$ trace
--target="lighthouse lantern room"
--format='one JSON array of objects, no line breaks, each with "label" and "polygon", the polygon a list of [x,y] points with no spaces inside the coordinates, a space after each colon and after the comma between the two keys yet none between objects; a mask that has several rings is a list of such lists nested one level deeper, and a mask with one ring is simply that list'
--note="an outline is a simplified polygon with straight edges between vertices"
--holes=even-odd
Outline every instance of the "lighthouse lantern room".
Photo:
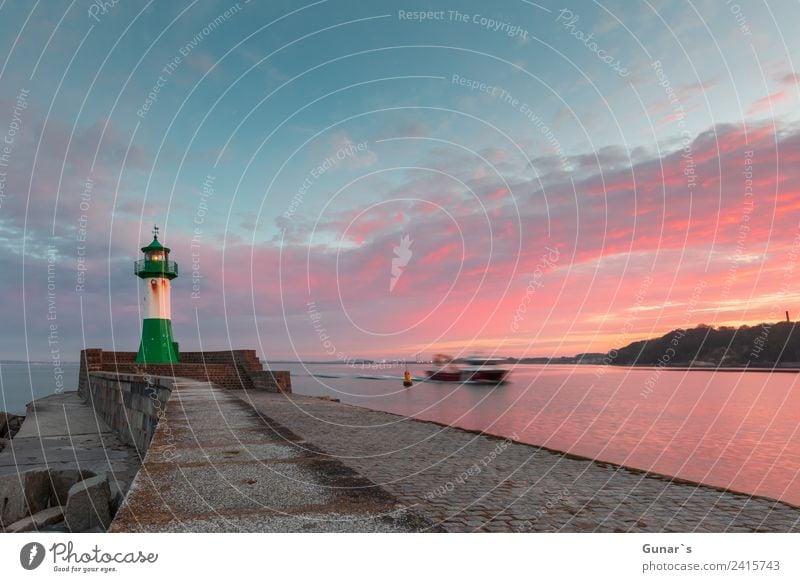
[{"label": "lighthouse lantern room", "polygon": [[175,363],[180,361],[178,343],[174,341],[171,327],[170,294],[171,280],[178,276],[178,264],[169,260],[170,249],[162,245],[158,239],[158,227],[154,225],[152,242],[147,246],[141,248],[144,258],[135,262],[134,272],[143,281],[143,321],[141,342],[136,359],[136,363]]}]

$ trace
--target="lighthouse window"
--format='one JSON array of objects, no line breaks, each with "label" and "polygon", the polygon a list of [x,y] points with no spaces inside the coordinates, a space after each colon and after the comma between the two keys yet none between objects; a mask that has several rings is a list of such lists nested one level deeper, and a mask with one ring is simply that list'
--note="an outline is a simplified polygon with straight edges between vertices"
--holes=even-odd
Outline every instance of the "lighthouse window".
[{"label": "lighthouse window", "polygon": [[153,251],[149,253],[149,260],[154,261],[162,261],[165,259],[163,251]]}]

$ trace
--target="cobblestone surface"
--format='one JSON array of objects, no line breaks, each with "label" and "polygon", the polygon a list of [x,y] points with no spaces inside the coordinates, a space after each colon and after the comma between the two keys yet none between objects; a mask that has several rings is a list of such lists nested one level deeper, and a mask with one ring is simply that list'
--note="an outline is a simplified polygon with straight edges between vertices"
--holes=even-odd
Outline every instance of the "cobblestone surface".
[{"label": "cobblestone surface", "polygon": [[239,392],[239,397],[256,408],[268,426],[279,423],[306,441],[297,444],[325,452],[448,531],[611,532],[800,532],[800,508],[774,501],[644,473],[471,432],[310,397],[252,392]]}]

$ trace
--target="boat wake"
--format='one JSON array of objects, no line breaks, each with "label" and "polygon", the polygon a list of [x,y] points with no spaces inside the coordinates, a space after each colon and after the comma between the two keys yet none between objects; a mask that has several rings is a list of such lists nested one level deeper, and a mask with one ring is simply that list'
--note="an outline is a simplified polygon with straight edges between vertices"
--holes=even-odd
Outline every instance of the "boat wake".
[{"label": "boat wake", "polygon": [[[310,377],[324,379],[349,379],[372,380],[380,380],[403,381],[404,376],[386,375],[370,375],[362,374],[350,375],[340,374],[319,373],[315,374],[309,374]],[[453,384],[453,381],[439,380],[423,376],[412,376],[412,380],[416,383],[441,384]],[[480,380],[462,380],[457,382],[459,384],[464,384],[473,385],[484,384],[487,382]]]}]

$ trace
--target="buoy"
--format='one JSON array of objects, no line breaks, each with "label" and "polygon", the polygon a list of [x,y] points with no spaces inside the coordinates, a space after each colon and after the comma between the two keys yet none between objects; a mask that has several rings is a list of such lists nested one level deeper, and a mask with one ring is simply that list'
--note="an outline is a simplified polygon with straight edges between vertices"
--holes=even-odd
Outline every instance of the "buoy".
[{"label": "buoy", "polygon": [[405,387],[409,387],[413,386],[412,378],[410,372],[406,368],[404,375],[404,379],[403,386]]}]

